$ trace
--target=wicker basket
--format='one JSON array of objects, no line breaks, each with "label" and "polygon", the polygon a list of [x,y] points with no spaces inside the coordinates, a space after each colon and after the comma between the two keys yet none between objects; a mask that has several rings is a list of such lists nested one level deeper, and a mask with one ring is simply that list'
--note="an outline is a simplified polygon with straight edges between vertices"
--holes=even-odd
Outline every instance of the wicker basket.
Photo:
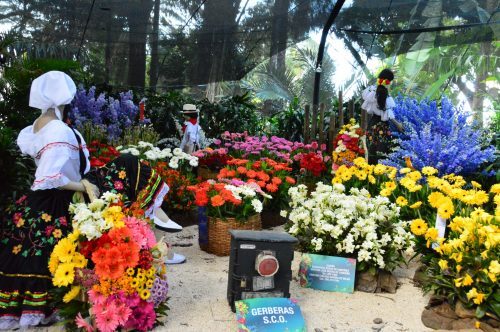
[{"label": "wicker basket", "polygon": [[202,180],[215,179],[217,178],[218,172],[215,172],[206,167],[202,166],[201,165],[198,169],[198,175]]},{"label": "wicker basket", "polygon": [[208,245],[206,249],[207,252],[220,256],[227,256],[230,252],[230,245],[231,237],[228,231],[233,229],[244,230],[261,230],[262,228],[260,214],[256,214],[249,217],[244,224],[233,218],[227,218],[223,220],[219,218],[208,217]]}]

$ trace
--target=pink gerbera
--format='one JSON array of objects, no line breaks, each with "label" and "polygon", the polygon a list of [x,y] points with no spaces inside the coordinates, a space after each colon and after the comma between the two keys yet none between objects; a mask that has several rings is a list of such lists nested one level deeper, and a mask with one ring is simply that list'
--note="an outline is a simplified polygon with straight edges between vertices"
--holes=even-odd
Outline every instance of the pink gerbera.
[{"label": "pink gerbera", "polygon": [[118,328],[120,319],[117,312],[117,306],[112,302],[107,305],[107,306],[104,310],[99,312],[95,312],[96,322],[98,329],[102,332],[113,332]]},{"label": "pink gerbera", "polygon": [[86,332],[94,332],[94,329],[89,322],[82,317],[81,313],[78,313],[78,314],[75,319],[75,324],[76,324],[78,328],[85,329]]}]

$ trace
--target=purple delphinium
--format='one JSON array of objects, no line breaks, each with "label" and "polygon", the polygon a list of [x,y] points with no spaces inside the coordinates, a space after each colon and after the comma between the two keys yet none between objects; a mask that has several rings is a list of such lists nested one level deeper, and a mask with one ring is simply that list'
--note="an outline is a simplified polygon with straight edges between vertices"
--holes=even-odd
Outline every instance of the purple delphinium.
[{"label": "purple delphinium", "polygon": [[435,101],[424,100],[420,102],[410,98],[403,98],[399,97],[396,101],[395,115],[397,120],[404,124],[404,133],[395,133],[399,145],[382,163],[398,167],[404,167],[404,157],[410,157],[413,166],[417,169],[421,169],[425,166],[431,166],[439,170],[439,175],[452,173],[466,175],[478,171],[481,165],[486,162],[491,162],[494,158],[495,146],[481,147],[481,140],[482,132],[467,121],[469,114],[455,108],[447,98],[443,97],[440,105]]},{"label": "purple delphinium", "polygon": [[70,118],[76,127],[80,128],[87,123],[94,125],[104,125],[108,135],[108,141],[111,142],[118,140],[124,129],[131,127],[134,123],[138,115],[139,107],[133,103],[133,93],[130,91],[120,93],[118,100],[111,97],[107,97],[102,93],[96,97],[95,87],[91,87],[88,92],[80,86],[71,105],[72,107]]}]

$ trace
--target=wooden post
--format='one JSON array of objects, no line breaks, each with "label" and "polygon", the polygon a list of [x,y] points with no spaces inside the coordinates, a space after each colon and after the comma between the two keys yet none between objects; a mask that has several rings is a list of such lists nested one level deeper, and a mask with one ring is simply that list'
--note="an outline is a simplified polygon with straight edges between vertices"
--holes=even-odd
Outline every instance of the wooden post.
[{"label": "wooden post", "polygon": [[320,145],[324,143],[325,143],[324,126],[324,119],[325,107],[326,107],[324,103],[321,103],[320,106],[319,128],[319,143]]},{"label": "wooden post", "polygon": [[309,143],[309,137],[310,129],[309,131],[310,111],[310,105],[306,105],[305,108],[304,127],[304,142],[305,144]]},{"label": "wooden post", "polygon": [[366,110],[362,109],[361,112],[361,121],[360,126],[363,131],[366,131],[367,127],[367,115]]},{"label": "wooden post", "polygon": [[350,119],[354,118],[354,99],[351,99],[348,105],[349,118],[346,120],[350,121]]},{"label": "wooden post", "polygon": [[335,113],[332,108],[330,119],[329,135],[328,150],[330,154],[333,150],[333,143],[336,135],[335,124]]},{"label": "wooden post", "polygon": [[318,125],[317,127],[318,111],[318,107],[313,105],[312,117],[311,122],[311,142],[317,140],[317,131]]},{"label": "wooden post", "polygon": [[340,91],[339,94],[339,109],[338,116],[339,114],[338,129],[340,130],[344,124],[344,117],[343,104],[343,100],[342,91]]}]

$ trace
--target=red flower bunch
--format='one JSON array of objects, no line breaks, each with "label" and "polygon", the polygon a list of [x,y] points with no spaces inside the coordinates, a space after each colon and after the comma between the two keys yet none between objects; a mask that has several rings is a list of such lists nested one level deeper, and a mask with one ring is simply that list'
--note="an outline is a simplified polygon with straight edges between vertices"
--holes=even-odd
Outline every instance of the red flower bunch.
[{"label": "red flower bunch", "polygon": [[317,177],[321,176],[322,172],[326,171],[327,168],[322,156],[319,155],[313,152],[302,155],[300,162],[300,168],[310,172],[313,176]]},{"label": "red flower bunch", "polygon": [[196,151],[193,155],[198,157],[199,166],[206,167],[213,171],[217,171],[226,166],[228,161],[232,159],[232,157],[228,155],[226,149],[222,148],[213,150],[215,149],[205,148],[207,149]]},{"label": "red flower bunch", "polygon": [[262,208],[262,204],[256,196],[257,192],[263,194],[263,192],[256,184],[247,184],[241,181],[232,181],[231,183],[217,182],[210,180],[201,183],[197,185],[188,187],[188,189],[194,193],[195,197],[195,205],[202,207],[207,207],[207,215],[213,217],[225,218],[226,217],[233,217],[239,219],[245,219],[256,212],[260,213]]},{"label": "red flower bunch", "polygon": [[249,183],[255,183],[265,192],[273,197],[273,205],[279,206],[282,200],[286,200],[289,188],[296,183],[295,179],[290,176],[292,169],[288,163],[281,163],[269,158],[265,158],[261,160],[253,162],[246,159],[233,159],[229,161],[227,166],[220,171],[217,177],[221,180],[240,180]]},{"label": "red flower bunch", "polygon": [[108,163],[120,155],[120,154],[113,146],[94,140],[87,146],[90,153],[90,161],[91,167],[101,167]]},{"label": "red flower bunch", "polygon": [[169,191],[164,199],[169,208],[175,210],[187,211],[192,208],[194,196],[192,191],[187,190],[187,187],[196,184],[196,181],[193,176],[185,175],[180,172],[180,171],[169,168],[167,162],[158,162],[154,168],[163,180],[169,187]]}]

